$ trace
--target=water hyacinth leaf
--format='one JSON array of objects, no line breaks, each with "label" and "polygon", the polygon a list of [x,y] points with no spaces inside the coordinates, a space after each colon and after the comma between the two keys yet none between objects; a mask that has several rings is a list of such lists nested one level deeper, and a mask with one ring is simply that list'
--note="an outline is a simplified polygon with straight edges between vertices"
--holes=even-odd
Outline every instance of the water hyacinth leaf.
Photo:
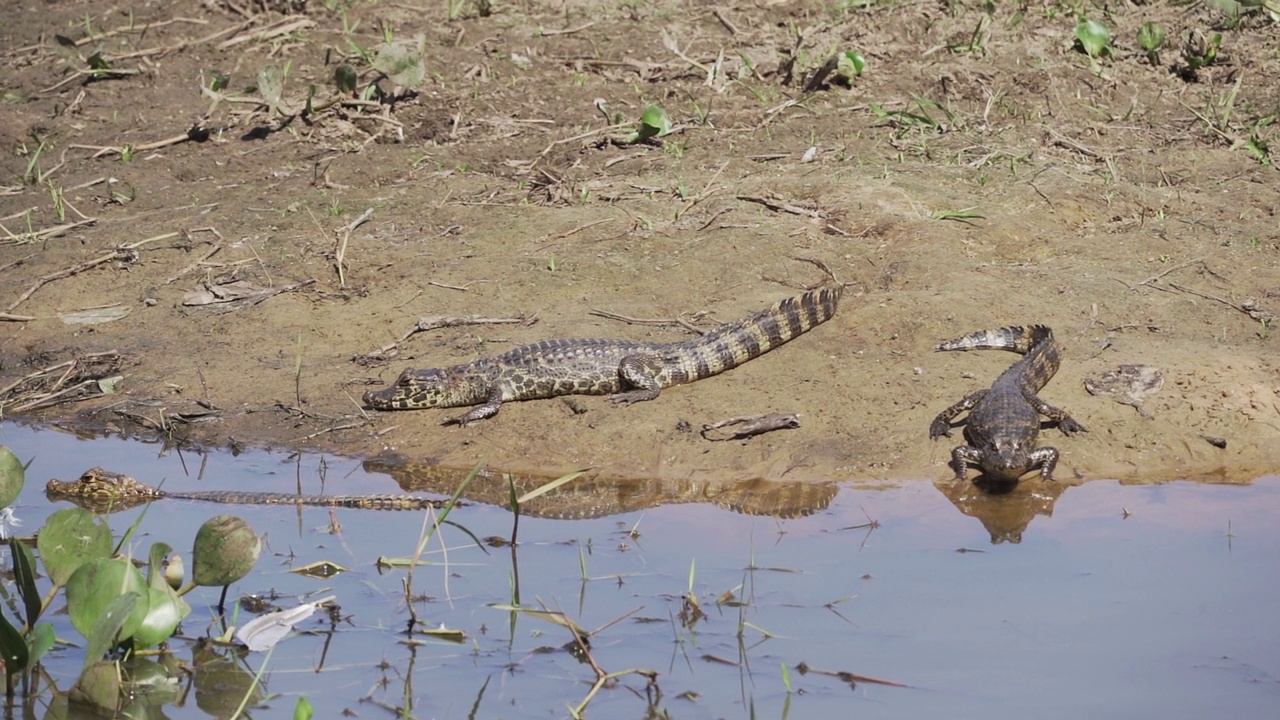
[{"label": "water hyacinth leaf", "polygon": [[7,446],[0,446],[0,508],[11,506],[19,495],[25,484],[25,467],[15,454]]},{"label": "water hyacinth leaf", "polygon": [[305,603],[296,607],[264,614],[241,626],[234,635],[235,639],[245,645],[250,651],[261,652],[271,648],[287,635],[296,624],[310,617],[319,606],[333,600],[335,596],[330,596],[317,601]]},{"label": "water hyacinth leaf", "polygon": [[98,659],[102,658],[119,643],[123,628],[136,611],[141,595],[136,592],[130,592],[115,598],[109,603],[90,629],[87,638],[85,665],[86,669]]},{"label": "water hyacinth leaf", "polygon": [[148,555],[148,566],[146,578],[147,585],[151,587],[168,586],[163,573],[165,557],[172,552],[172,547],[163,542],[156,542],[151,545]]},{"label": "water hyacinth leaf", "polygon": [[14,567],[15,583],[23,601],[26,616],[25,620],[28,627],[33,626],[39,618],[42,606],[42,599],[35,583],[36,571],[36,566],[34,558],[30,550],[26,545],[15,538],[11,538],[9,543],[10,553],[13,559]]},{"label": "water hyacinth leaf", "polygon": [[114,712],[118,706],[122,693],[122,685],[118,667],[114,661],[97,661],[86,667],[70,692],[70,698],[73,703],[84,704]]},{"label": "water hyacinth leaf", "polygon": [[1090,58],[1096,59],[1109,52],[1110,33],[1107,27],[1097,21],[1082,19],[1076,27],[1075,35],[1081,47]]},{"label": "water hyacinth leaf", "polygon": [[56,642],[56,633],[52,624],[47,622],[35,624],[34,629],[30,632],[28,645],[30,653],[29,662],[32,666],[40,661]]},{"label": "water hyacinth leaf", "polygon": [[26,641],[9,620],[2,610],[0,610],[0,656],[9,675],[26,670],[30,655],[29,648]]},{"label": "water hyacinth leaf", "polygon": [[314,711],[312,706],[305,697],[299,697],[295,705],[293,716],[293,720],[309,720],[313,717]]},{"label": "water hyacinth leaf", "polygon": [[[132,637],[147,613],[146,585],[141,574],[129,560],[121,558],[103,558],[82,565],[69,580],[65,589],[68,613],[73,626],[90,641],[90,650],[95,644],[95,640],[105,644],[101,652],[88,654],[90,658],[97,659],[118,642]],[[101,632],[98,627],[105,618],[112,615],[112,610],[123,598],[133,596],[128,606],[131,613],[108,622],[112,634],[105,638],[95,638],[92,633]],[[115,639],[115,632],[119,632],[119,640]]]},{"label": "water hyacinth leaf", "polygon": [[132,636],[136,647],[145,648],[156,646],[162,643],[171,636],[179,624],[191,611],[191,607],[177,595],[175,591],[164,582],[162,574],[157,573],[156,577],[160,579],[161,587],[148,587],[146,590],[148,601],[147,611],[140,624]]},{"label": "water hyacinth leaf", "polygon": [[334,76],[334,80],[337,91],[354,96],[358,82],[358,76],[356,70],[349,64],[344,63],[338,65],[335,69]]},{"label": "water hyacinth leaf", "polygon": [[37,546],[45,571],[56,586],[64,585],[80,566],[87,562],[109,557],[112,550],[111,532],[104,522],[98,521],[92,513],[81,508],[75,507],[56,511],[46,522],[37,537]]},{"label": "water hyacinth leaf", "polygon": [[193,545],[193,581],[196,585],[218,587],[228,585],[245,577],[256,564],[261,552],[261,541],[257,534],[243,519],[228,515],[220,515],[209,520],[199,529]]},{"label": "water hyacinth leaf", "polygon": [[425,46],[425,38],[419,35],[414,46],[404,42],[385,43],[378,48],[377,55],[372,63],[373,67],[383,74],[395,84],[407,88],[416,87],[422,83],[426,74],[423,53]]},{"label": "water hyacinth leaf", "polygon": [[836,66],[837,74],[851,84],[853,83],[854,79],[861,75],[866,66],[866,61],[860,54],[852,50],[840,53],[837,57],[837,64]]}]

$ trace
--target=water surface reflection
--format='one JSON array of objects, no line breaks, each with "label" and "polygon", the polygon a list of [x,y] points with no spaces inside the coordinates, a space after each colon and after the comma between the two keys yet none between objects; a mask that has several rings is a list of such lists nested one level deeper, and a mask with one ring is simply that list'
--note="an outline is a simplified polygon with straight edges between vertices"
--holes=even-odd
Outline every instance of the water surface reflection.
[{"label": "water surface reflection", "polygon": [[[629,675],[591,700],[588,716],[769,717],[831,717],[855,712],[873,717],[1131,717],[1270,716],[1280,701],[1280,620],[1272,601],[1280,592],[1280,478],[1267,477],[1245,487],[1184,483],[1135,487],[1107,481],[1044,487],[1033,481],[1019,494],[997,498],[929,482],[879,490],[824,487],[806,501],[773,484],[674,485],[687,503],[652,507],[653,487],[623,484],[595,491],[616,514],[572,520],[525,515],[515,529],[512,514],[498,504],[461,507],[428,546],[405,594],[406,571],[377,562],[414,554],[425,514],[269,506],[222,506],[170,500],[146,510],[135,555],[156,539],[187,549],[198,524],[221,511],[241,515],[266,537],[267,549],[255,572],[232,589],[283,608],[321,594],[338,597],[333,613],[317,613],[277,647],[268,663],[261,654],[229,658],[239,678],[267,669],[253,718],[290,718],[295,697],[306,696],[327,717],[401,712],[427,717],[558,717],[582,700],[595,674],[572,653],[564,626],[503,607],[513,602],[563,613],[591,634],[591,657],[605,672],[636,668],[655,671],[656,683]],[[174,489],[240,489],[316,493],[396,492],[398,483],[349,459],[259,452],[197,456],[119,440],[83,442],[62,434],[1,425],[0,440],[34,463],[17,511],[31,531],[54,509],[41,496],[44,479],[75,476],[96,464]],[[217,718],[240,697],[203,680],[177,692],[158,712],[173,718]],[[181,631],[189,639],[220,633],[215,592],[198,590]],[[54,685],[65,690],[83,663],[82,646],[59,646],[46,661]],[[323,560],[350,568],[327,579],[291,573],[291,569]],[[107,520],[117,536],[144,511],[136,507]],[[462,643],[421,633],[429,624],[466,633]],[[470,539],[516,534],[518,546],[493,548]],[[194,657],[195,647],[181,638],[171,643],[178,658]],[[53,615],[60,638],[79,639],[61,615]],[[425,624],[406,634],[410,605]],[[910,687],[880,686],[858,676],[898,681]],[[753,514],[767,499],[780,517]]]}]

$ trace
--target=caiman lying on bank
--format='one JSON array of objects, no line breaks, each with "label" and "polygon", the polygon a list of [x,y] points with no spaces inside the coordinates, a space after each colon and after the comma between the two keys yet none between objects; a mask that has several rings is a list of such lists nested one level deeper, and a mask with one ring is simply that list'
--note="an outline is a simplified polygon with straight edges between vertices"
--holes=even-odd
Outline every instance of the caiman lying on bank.
[{"label": "caiman lying on bank", "polygon": [[1055,421],[1065,435],[1088,430],[1064,411],[1047,404],[1037,395],[1059,369],[1060,353],[1050,328],[1037,325],[1029,327],[1012,327],[980,331],[938,345],[936,350],[1005,349],[1025,355],[998,377],[990,388],[974,392],[939,414],[930,425],[930,439],[951,435],[951,421],[962,412],[969,411],[964,433],[969,444],[953,448],[951,466],[958,480],[965,480],[968,463],[978,465],[991,480],[1004,483],[1017,482],[1022,475],[1038,467],[1043,480],[1050,481],[1059,457],[1059,451],[1052,447],[1035,448],[1042,415]]},{"label": "caiman lying on bank", "polygon": [[745,319],[721,326],[697,338],[671,343],[651,343],[623,340],[589,339],[553,340],[518,347],[500,355],[446,368],[406,369],[389,388],[364,394],[365,405],[377,410],[398,410],[478,405],[464,414],[448,419],[444,424],[464,424],[494,416],[503,402],[547,398],[568,394],[610,395],[613,403],[625,404],[656,399],[661,389],[713,376],[764,354],[833,317],[843,290],[838,286],[833,289],[819,289],[780,302]]},{"label": "caiman lying on bank", "polygon": [[299,495],[283,493],[240,491],[207,491],[169,492],[145,484],[129,476],[94,467],[74,481],[49,480],[46,486],[46,496],[52,501],[67,500],[91,510],[102,511],[122,509],[164,498],[195,500],[229,504],[297,505],[382,510],[420,510],[428,507],[439,508],[444,507],[444,501],[406,495]]}]

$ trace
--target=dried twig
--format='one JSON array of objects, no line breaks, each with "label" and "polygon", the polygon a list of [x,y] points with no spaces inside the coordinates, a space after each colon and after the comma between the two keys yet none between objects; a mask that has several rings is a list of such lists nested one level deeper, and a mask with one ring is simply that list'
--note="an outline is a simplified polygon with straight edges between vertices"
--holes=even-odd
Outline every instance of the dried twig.
[{"label": "dried twig", "polygon": [[132,261],[136,259],[136,254],[125,248],[118,248],[108,253],[88,261],[83,262],[69,268],[42,276],[25,292],[16,300],[7,307],[5,311],[11,311],[31,297],[35,292],[48,283],[71,276],[114,260]]},{"label": "dried twig", "polygon": [[648,319],[636,318],[604,310],[592,309],[587,314],[632,324],[654,326],[679,326],[698,336],[706,333],[702,330],[681,318],[663,319]]},{"label": "dried twig", "polygon": [[97,222],[97,218],[88,218],[83,220],[64,224],[31,233],[24,233],[16,235],[0,224],[0,230],[15,244],[51,239],[80,227],[92,225]]},{"label": "dried twig", "polygon": [[[753,436],[780,429],[792,429],[800,427],[799,415],[792,413],[771,413],[763,415],[736,417],[704,425],[701,434],[703,438],[712,441],[722,441],[746,439]],[[734,428],[726,434],[711,434],[716,430],[728,427]]]},{"label": "dried twig", "polygon": [[1149,284],[1179,270],[1199,264],[1203,264],[1205,258],[1201,257],[1166,269],[1138,283],[1134,284],[1125,283],[1131,290],[1135,290],[1141,287]]},{"label": "dried twig", "polygon": [[334,262],[340,281],[340,288],[346,288],[345,273],[343,264],[348,243],[351,233],[367,221],[372,215],[375,209],[371,207],[367,209],[359,216],[350,222],[343,230],[339,238],[335,241]]},{"label": "dried twig", "polygon": [[541,29],[538,33],[543,36],[565,35],[577,33],[590,28],[596,25],[597,21],[591,21],[579,26],[563,29]]},{"label": "dried twig", "polygon": [[738,195],[738,200],[760,204],[772,210],[784,212],[816,219],[822,219],[826,218],[826,213],[820,210],[805,208],[788,202],[773,198],[754,196]]},{"label": "dried twig", "polygon": [[1254,320],[1268,324],[1274,320],[1275,316],[1268,311],[1258,307],[1253,299],[1249,298],[1238,304],[1204,292],[1169,282],[1170,287],[1174,289],[1220,303],[1233,309],[1244,313]]}]

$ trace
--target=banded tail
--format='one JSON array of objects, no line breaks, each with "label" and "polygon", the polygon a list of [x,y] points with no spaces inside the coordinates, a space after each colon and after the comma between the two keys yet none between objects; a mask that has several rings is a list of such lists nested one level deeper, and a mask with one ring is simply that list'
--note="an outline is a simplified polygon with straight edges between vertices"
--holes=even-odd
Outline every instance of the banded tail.
[{"label": "banded tail", "polygon": [[676,343],[672,347],[685,378],[672,378],[678,383],[701,379],[726,371],[782,345],[833,317],[843,293],[843,286],[812,290],[802,295],[785,299],[764,310],[741,320],[721,326],[702,336]]},{"label": "banded tail", "polygon": [[936,351],[964,351],[976,349],[1004,349],[1025,355],[1040,344],[1053,340],[1052,328],[1042,325],[1031,326],[1013,326],[990,330],[982,330],[936,345]]}]

